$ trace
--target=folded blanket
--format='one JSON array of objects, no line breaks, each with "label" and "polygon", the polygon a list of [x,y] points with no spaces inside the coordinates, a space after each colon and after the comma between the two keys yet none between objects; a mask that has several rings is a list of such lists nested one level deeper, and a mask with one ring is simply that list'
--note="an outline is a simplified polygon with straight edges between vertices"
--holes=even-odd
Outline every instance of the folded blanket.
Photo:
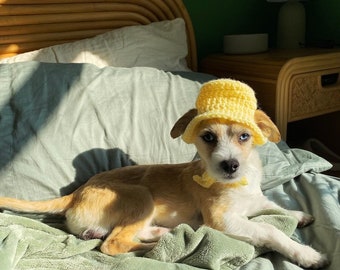
[{"label": "folded blanket", "polygon": [[[47,225],[39,221],[9,214],[0,213],[0,261],[2,270],[13,269],[121,269],[131,270],[136,269],[160,269],[164,270],[171,269],[234,269],[245,264],[266,250],[254,247],[242,241],[233,238],[213,229],[203,226],[196,231],[187,225],[183,224],[163,236],[154,249],[143,255],[138,253],[130,253],[114,256],[109,256],[101,253],[96,249],[101,245],[101,240],[93,240],[83,241],[65,232]],[[272,224],[291,236],[298,222],[293,217],[284,215],[278,211],[264,211],[252,219],[257,222],[267,222]]]}]

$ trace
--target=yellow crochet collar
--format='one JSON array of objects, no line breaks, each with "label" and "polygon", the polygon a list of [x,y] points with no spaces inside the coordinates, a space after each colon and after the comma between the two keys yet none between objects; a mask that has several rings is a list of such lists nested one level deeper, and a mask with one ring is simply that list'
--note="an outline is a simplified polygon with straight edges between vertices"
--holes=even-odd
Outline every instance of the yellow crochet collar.
[{"label": "yellow crochet collar", "polygon": [[[216,181],[217,180],[213,178],[208,175],[207,172],[204,172],[202,176],[195,175],[193,176],[193,180],[203,187],[206,188],[210,188]],[[231,183],[227,183],[223,185],[226,187],[231,188],[237,188],[239,187],[248,185],[248,182],[246,178],[244,177],[242,177],[239,181]]]}]

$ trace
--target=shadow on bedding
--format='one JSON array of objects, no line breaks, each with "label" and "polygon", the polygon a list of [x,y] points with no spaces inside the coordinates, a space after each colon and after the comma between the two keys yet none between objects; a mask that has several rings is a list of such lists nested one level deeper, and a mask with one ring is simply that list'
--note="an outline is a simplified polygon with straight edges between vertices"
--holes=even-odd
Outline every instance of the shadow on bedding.
[{"label": "shadow on bedding", "polygon": [[[0,103],[0,170],[6,167],[25,147],[30,140],[36,137],[40,129],[44,127],[55,110],[61,102],[65,95],[67,95],[72,86],[79,78],[82,72],[82,65],[59,65],[44,63],[30,62],[0,65],[0,80],[1,84]],[[57,129],[55,134],[57,137]]]},{"label": "shadow on bedding", "polygon": [[133,165],[137,165],[125,152],[118,148],[108,149],[95,148],[84,152],[75,157],[72,164],[76,171],[75,181],[64,187],[60,189],[60,193],[62,196],[71,193],[80,186],[89,180],[93,176],[99,173],[117,168]]},{"label": "shadow on bedding", "polygon": [[[124,167],[124,166],[137,165],[125,152],[118,148],[110,149],[95,148],[90,150],[83,152],[76,156],[73,161],[72,164],[76,172],[75,173],[74,181],[70,183],[66,186],[60,188],[60,196],[64,196],[73,192],[79,187],[89,180],[93,176],[99,173],[117,168]],[[65,218],[64,216],[49,214],[29,214],[21,213],[22,216],[28,217],[32,219],[39,220],[44,223],[52,227],[63,230],[63,231],[67,231],[67,227],[65,225]]]}]

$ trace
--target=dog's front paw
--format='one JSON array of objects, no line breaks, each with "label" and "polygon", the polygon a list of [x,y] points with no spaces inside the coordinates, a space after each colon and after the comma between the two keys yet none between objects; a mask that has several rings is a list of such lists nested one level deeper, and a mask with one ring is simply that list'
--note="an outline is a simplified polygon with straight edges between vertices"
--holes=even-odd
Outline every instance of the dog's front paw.
[{"label": "dog's front paw", "polygon": [[291,213],[296,219],[297,217],[298,222],[298,226],[299,228],[304,227],[314,222],[314,217],[312,215],[305,213],[301,211],[290,211],[290,215]]},{"label": "dog's front paw", "polygon": [[295,254],[294,253],[293,259],[297,264],[306,268],[317,269],[327,266],[329,263],[327,256],[318,252],[312,248],[308,246],[305,246],[304,248]]}]

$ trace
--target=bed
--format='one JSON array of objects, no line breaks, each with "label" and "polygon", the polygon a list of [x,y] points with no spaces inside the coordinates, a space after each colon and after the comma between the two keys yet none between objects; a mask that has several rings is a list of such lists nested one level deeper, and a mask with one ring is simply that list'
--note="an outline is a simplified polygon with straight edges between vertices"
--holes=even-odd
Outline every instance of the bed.
[{"label": "bed", "polygon": [[[182,1],[176,0],[0,0],[0,195],[32,200],[48,199],[70,193],[96,173],[128,165],[141,164],[187,162],[197,158],[195,148],[178,139],[172,140],[169,134],[172,126],[181,115],[193,106],[201,84],[215,77],[197,72],[196,46],[192,23]],[[163,236],[154,249],[146,253],[135,252],[114,256],[104,255],[97,250],[102,240],[81,240],[67,232],[61,217],[53,216],[21,214],[4,211],[0,213],[0,269],[189,269],[302,269],[277,253],[257,248],[204,226],[195,231],[183,223]],[[275,211],[265,212],[250,218],[274,224],[297,241],[310,245],[328,255],[332,263],[325,269],[337,269],[340,264],[340,212],[339,203],[340,179],[321,173],[332,167],[329,162],[310,152],[299,149],[292,149],[283,141],[277,144],[268,143],[258,148],[264,167],[264,176],[262,187],[266,195],[283,207],[309,212],[315,216],[315,222],[307,228],[295,230],[296,220]]]}]

